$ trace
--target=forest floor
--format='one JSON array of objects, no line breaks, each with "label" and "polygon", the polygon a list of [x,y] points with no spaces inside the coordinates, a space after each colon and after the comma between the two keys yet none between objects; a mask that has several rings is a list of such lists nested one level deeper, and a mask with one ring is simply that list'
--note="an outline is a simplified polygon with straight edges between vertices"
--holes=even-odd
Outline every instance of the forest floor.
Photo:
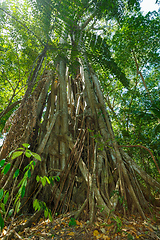
[{"label": "forest floor", "polygon": [[[37,222],[33,223],[31,227],[26,229],[22,232],[14,233],[15,237],[11,239],[17,239],[46,240],[56,239],[59,240],[98,240],[106,240],[115,239],[119,240],[123,239],[130,240],[134,239],[153,240],[160,239],[160,210],[154,210],[151,215],[147,215],[147,219],[145,221],[137,215],[128,216],[127,218],[122,218],[122,213],[121,215],[116,213],[117,217],[115,219],[111,218],[106,219],[102,218],[98,213],[94,224],[90,225],[88,223],[85,219],[88,215],[84,213],[83,220],[75,220],[70,213],[64,215],[60,215],[55,218],[51,223],[49,219],[42,218]],[[13,227],[17,225],[25,223],[28,219],[24,216],[19,216],[14,222]],[[1,234],[1,239],[8,231],[10,225],[5,226]]]}]

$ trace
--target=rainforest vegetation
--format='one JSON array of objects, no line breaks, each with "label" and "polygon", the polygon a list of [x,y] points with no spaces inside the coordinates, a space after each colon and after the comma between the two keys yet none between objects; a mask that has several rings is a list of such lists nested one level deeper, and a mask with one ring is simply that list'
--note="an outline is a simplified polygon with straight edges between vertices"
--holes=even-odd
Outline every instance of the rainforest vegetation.
[{"label": "rainforest vegetation", "polygon": [[[69,213],[71,217],[70,226],[76,225],[79,219],[84,219],[91,227],[97,220],[99,215],[104,222],[112,218],[117,225],[116,232],[120,232],[121,222],[121,217],[128,218],[132,215],[139,216],[145,222],[149,213],[160,224],[160,218],[153,212],[160,213],[160,67],[160,14],[155,11],[145,14],[141,11],[139,0],[25,0],[8,0],[0,2],[0,141],[0,226],[3,239],[20,238],[18,234],[26,229],[43,216],[52,223],[57,217]],[[23,224],[15,224],[14,220],[21,216],[28,216]],[[93,237],[99,239],[96,234],[95,229]],[[159,239],[157,234],[153,239]],[[101,239],[113,239],[105,237]]]}]

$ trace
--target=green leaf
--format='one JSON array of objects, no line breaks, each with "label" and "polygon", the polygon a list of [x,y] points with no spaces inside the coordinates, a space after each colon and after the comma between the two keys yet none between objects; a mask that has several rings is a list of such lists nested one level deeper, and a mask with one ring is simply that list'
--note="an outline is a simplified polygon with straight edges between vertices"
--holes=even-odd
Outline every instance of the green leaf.
[{"label": "green leaf", "polygon": [[60,177],[58,176],[56,176],[56,181],[60,182],[58,181],[60,181]]},{"label": "green leaf", "polygon": [[33,203],[33,208],[35,208],[35,211],[38,204],[38,200],[36,198]]},{"label": "green leaf", "polygon": [[8,157],[12,157],[11,156],[14,151],[14,150],[10,152],[8,156]]},{"label": "green leaf", "polygon": [[54,184],[54,182],[52,178],[50,176],[50,180],[52,187]]},{"label": "green leaf", "polygon": [[32,170],[34,170],[35,163],[34,165],[35,161],[33,161],[31,165],[30,163]]},{"label": "green leaf", "polygon": [[46,179],[49,185],[51,183],[48,177],[45,176]]},{"label": "green leaf", "polygon": [[11,217],[14,211],[14,209],[10,209],[8,213],[8,216]]},{"label": "green leaf", "polygon": [[158,118],[160,119],[160,110],[153,108],[151,109],[150,109],[153,114]]},{"label": "green leaf", "polygon": [[3,158],[0,162],[0,168],[3,167],[6,160],[4,159]]},{"label": "green leaf", "polygon": [[9,196],[9,192],[7,192],[5,196],[3,201],[5,205],[7,203]]},{"label": "green leaf", "polygon": [[19,192],[18,192],[15,197],[16,197],[16,198],[14,202],[14,206],[18,200],[19,200],[20,196]]},{"label": "green leaf", "polygon": [[32,168],[34,171],[34,167],[36,163],[35,161],[31,161],[29,164]]},{"label": "green leaf", "polygon": [[69,221],[69,226],[76,226],[77,225],[76,220],[75,218],[71,218],[70,223]]},{"label": "green leaf", "polygon": [[22,151],[17,151],[13,152],[11,159],[13,160],[14,159],[20,156],[25,152]]},{"label": "green leaf", "polygon": [[36,163],[35,161],[32,161],[33,165],[34,167]]},{"label": "green leaf", "polygon": [[33,201],[33,206],[35,210],[36,212],[36,210],[40,210],[41,208],[40,204],[39,203],[38,199],[35,199],[34,203]]},{"label": "green leaf", "polygon": [[88,128],[88,132],[93,132],[93,130],[89,129]]},{"label": "green leaf", "polygon": [[3,168],[2,172],[5,174],[8,172],[11,166],[11,164],[9,163]]},{"label": "green leaf", "polygon": [[20,204],[21,206],[20,199],[16,204],[15,212],[17,212],[18,213],[20,209]]},{"label": "green leaf", "polygon": [[23,150],[24,152],[24,148],[20,148],[22,147],[15,149],[17,150]]},{"label": "green leaf", "polygon": [[41,181],[43,186],[45,186],[46,182],[46,178],[44,177],[45,178],[40,177]]},{"label": "green leaf", "polygon": [[25,152],[25,156],[28,158],[30,158],[32,155],[30,150],[26,150]]},{"label": "green leaf", "polygon": [[19,174],[19,169],[17,169],[14,174],[13,178],[16,178]]},{"label": "green leaf", "polygon": [[4,193],[3,189],[0,189],[0,201],[3,197],[3,193]]},{"label": "green leaf", "polygon": [[49,219],[51,222],[53,221],[52,216],[51,210],[49,208],[49,215],[48,213]]},{"label": "green leaf", "polygon": [[23,143],[22,146],[26,147],[24,148],[29,148],[31,146],[27,143]]},{"label": "green leaf", "polygon": [[23,184],[21,185],[26,186],[27,184],[28,172],[26,172],[23,178]]},{"label": "green leaf", "polygon": [[40,180],[40,178],[37,174],[36,181],[39,182]]},{"label": "green leaf", "polygon": [[44,212],[44,215],[46,219],[48,215],[48,207]]},{"label": "green leaf", "polygon": [[4,221],[1,214],[0,212],[0,224],[1,232],[4,226]]},{"label": "green leaf", "polygon": [[44,210],[46,210],[47,209],[46,204],[45,202],[41,202],[41,205]]},{"label": "green leaf", "polygon": [[0,208],[5,214],[5,204],[1,202],[0,204]]},{"label": "green leaf", "polygon": [[30,168],[30,163],[22,170],[24,171]]},{"label": "green leaf", "polygon": [[32,177],[31,176],[31,170],[28,170],[28,178]]},{"label": "green leaf", "polygon": [[38,160],[41,161],[41,157],[36,153],[33,153],[32,151],[32,156]]},{"label": "green leaf", "polygon": [[100,211],[101,212],[103,212],[104,208],[103,206]]},{"label": "green leaf", "polygon": [[23,198],[25,194],[25,186],[23,186],[21,192],[21,198]]}]

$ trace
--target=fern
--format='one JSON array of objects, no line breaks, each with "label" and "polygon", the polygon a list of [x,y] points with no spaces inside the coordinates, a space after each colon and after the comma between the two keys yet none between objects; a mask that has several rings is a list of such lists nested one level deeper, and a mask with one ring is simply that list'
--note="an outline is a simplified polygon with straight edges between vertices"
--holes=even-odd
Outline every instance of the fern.
[{"label": "fern", "polygon": [[117,65],[113,58],[111,57],[111,53],[110,48],[104,39],[100,36],[98,36],[93,33],[86,33],[85,38],[86,48],[88,56],[91,62],[100,65],[104,70],[108,70],[110,71],[112,75],[116,76],[127,89],[129,86],[129,81],[126,77],[124,73],[122,71]]}]

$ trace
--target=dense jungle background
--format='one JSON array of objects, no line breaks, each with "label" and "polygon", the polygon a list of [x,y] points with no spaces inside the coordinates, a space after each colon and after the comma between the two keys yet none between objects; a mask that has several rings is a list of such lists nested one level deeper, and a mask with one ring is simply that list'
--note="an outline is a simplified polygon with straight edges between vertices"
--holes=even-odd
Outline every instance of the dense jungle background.
[{"label": "dense jungle background", "polygon": [[60,0],[8,0],[0,2],[0,136],[0,226],[2,239],[155,239],[160,239],[160,67],[160,16],[158,10],[146,14],[141,11],[139,0]]}]

